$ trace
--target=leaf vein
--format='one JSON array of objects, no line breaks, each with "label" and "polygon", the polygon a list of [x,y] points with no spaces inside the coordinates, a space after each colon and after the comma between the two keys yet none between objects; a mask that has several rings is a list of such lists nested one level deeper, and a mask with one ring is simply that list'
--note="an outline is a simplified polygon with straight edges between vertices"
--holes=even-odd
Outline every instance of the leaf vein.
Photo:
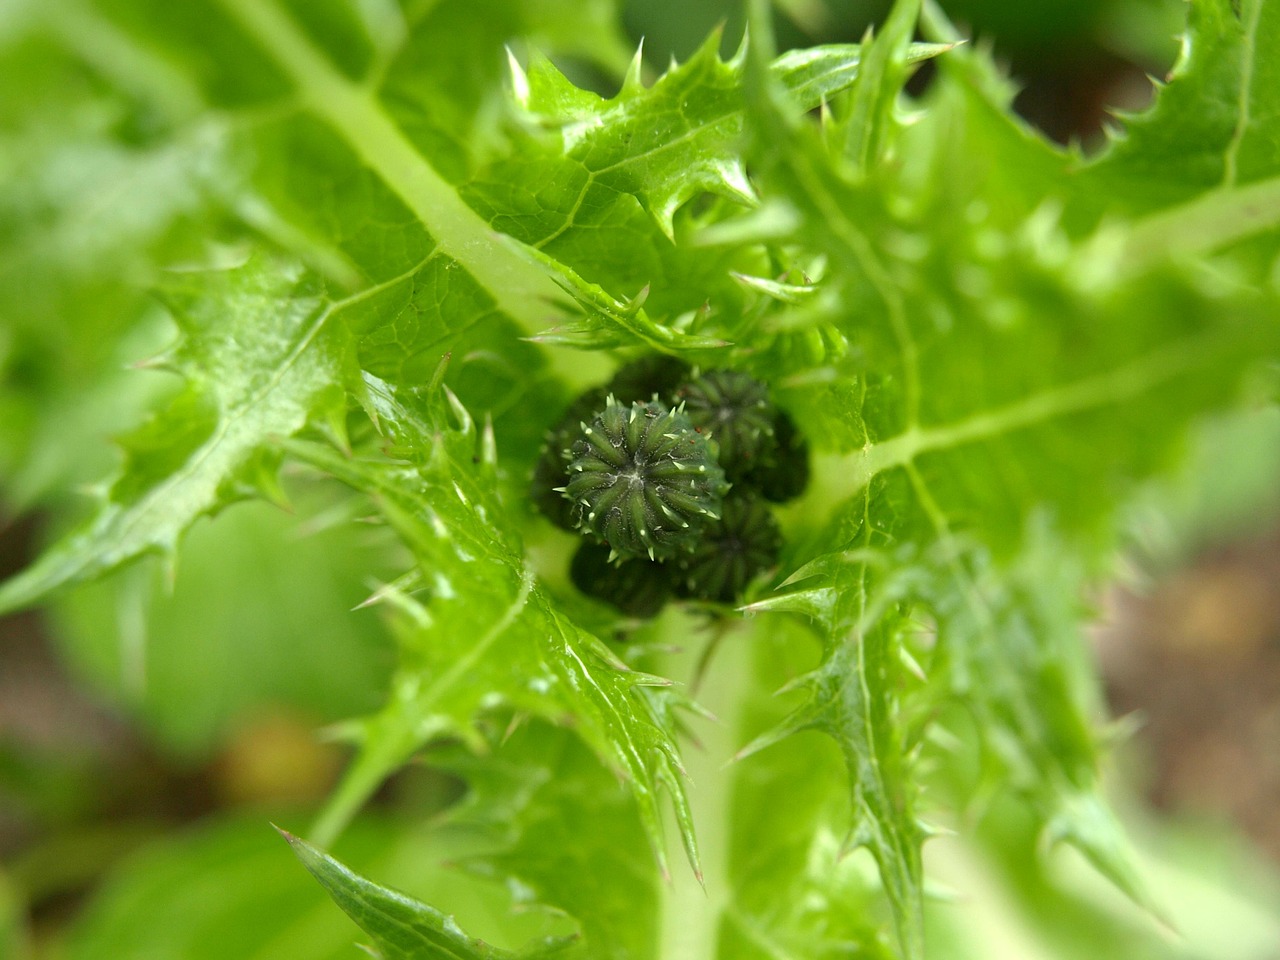
[{"label": "leaf vein", "polygon": [[1238,173],[1238,158],[1241,147],[1251,121],[1252,86],[1255,68],[1256,36],[1260,20],[1263,0],[1252,0],[1248,9],[1248,21],[1245,25],[1242,39],[1243,47],[1239,89],[1237,101],[1238,113],[1236,124],[1224,155],[1224,173],[1222,185],[1230,187],[1236,184]]}]

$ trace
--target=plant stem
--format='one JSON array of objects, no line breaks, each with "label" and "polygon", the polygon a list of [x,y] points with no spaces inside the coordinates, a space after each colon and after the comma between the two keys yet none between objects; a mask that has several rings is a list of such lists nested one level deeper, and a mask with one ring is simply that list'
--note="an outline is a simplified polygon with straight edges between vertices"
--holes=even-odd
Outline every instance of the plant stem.
[{"label": "plant stem", "polygon": [[[712,960],[716,957],[721,920],[731,895],[728,867],[728,843],[734,769],[726,766],[735,752],[738,707],[747,679],[747,646],[728,643],[708,669],[697,692],[697,700],[720,719],[699,727],[699,744],[688,744],[682,755],[691,780],[690,798],[704,871],[702,882],[675,857],[671,881],[662,887],[662,925],[658,960]],[[701,652],[697,643],[690,643],[668,666],[669,675],[691,683],[697,669]]]}]

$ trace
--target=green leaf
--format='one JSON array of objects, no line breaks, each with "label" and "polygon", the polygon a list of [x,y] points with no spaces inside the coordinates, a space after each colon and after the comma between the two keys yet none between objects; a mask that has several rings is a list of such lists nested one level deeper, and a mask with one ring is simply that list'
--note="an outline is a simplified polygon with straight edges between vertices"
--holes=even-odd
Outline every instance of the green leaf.
[{"label": "green leaf", "polygon": [[531,329],[541,327],[542,299],[555,291],[538,269],[513,246],[500,243],[484,221],[474,213],[392,121],[371,91],[341,75],[273,0],[220,0],[220,5],[280,68],[311,111],[334,131],[423,224],[447,256],[458,263],[488,293],[501,311]]},{"label": "green leaf", "polygon": [[[360,953],[352,944],[368,936],[336,909],[319,886],[300,869],[260,812],[249,815],[217,815],[180,830],[171,829],[137,848],[102,877],[87,906],[59,938],[59,949],[72,960],[112,956],[184,957],[193,960],[217,960],[231,953],[246,960],[287,957],[291,960],[340,960]],[[370,817],[348,833],[339,852],[348,864],[429,898],[447,898],[463,923],[490,923],[503,919],[502,934],[517,940],[542,937],[547,925],[538,918],[511,918],[501,896],[492,896],[485,886],[456,870],[441,866],[442,859],[468,854],[474,846],[458,835]]]},{"label": "green leaf", "polygon": [[340,415],[345,405],[342,389],[346,360],[345,338],[328,320],[332,311],[296,267],[269,259],[251,260],[242,267],[200,277],[221,295],[215,300],[186,298],[181,287],[170,292],[172,306],[185,335],[172,361],[188,379],[187,389],[163,412],[125,439],[126,464],[90,523],[46,552],[35,564],[0,588],[0,610],[12,610],[31,604],[57,588],[89,580],[150,552],[172,556],[182,533],[197,519],[274,481],[268,450],[280,438],[294,434],[312,421]]},{"label": "green leaf", "polygon": [[452,919],[431,907],[363,878],[301,839],[284,833],[297,856],[341,908],[371,937],[384,960],[537,960],[541,958],[570,955],[574,942],[573,938],[553,940],[531,945],[517,952],[500,950],[467,936]]},{"label": "green leaf", "polygon": [[453,395],[439,385],[440,377],[424,391],[402,391],[367,376],[369,409],[385,432],[394,459],[351,459],[314,445],[293,444],[292,452],[370,496],[412,551],[419,567],[407,584],[425,597],[422,601],[395,584],[375,595],[398,610],[403,663],[392,683],[392,698],[382,712],[359,725],[360,754],[314,832],[320,839],[334,836],[383,779],[425,744],[440,737],[459,736],[478,750],[484,748],[481,719],[496,709],[512,709],[555,722],[571,723],[604,763],[630,786],[659,863],[665,860],[658,786],[671,795],[690,862],[697,868],[697,854],[686,807],[685,789],[670,719],[658,711],[647,687],[669,682],[631,670],[599,640],[569,619],[537,581],[496,484],[497,453],[490,428],[480,428]]},{"label": "green leaf", "polygon": [[752,612],[793,611],[809,616],[817,625],[824,648],[821,665],[791,681],[787,689],[800,691],[805,698],[800,706],[742,750],[746,756],[809,728],[819,730],[835,739],[847,767],[853,819],[845,847],[866,847],[875,858],[886,895],[892,906],[903,955],[914,958],[923,957],[923,872],[921,850],[925,834],[916,821],[905,725],[897,691],[904,685],[902,634],[907,625],[905,602],[911,595],[915,571],[878,550],[884,544],[884,520],[873,516],[871,492],[861,506],[860,532],[843,554],[823,556],[792,574],[793,589],[751,605]]},{"label": "green leaf", "polygon": [[387,110],[416,146],[452,184],[462,182],[494,152],[504,149],[497,119],[504,114],[510,48],[527,49],[567,56],[596,65],[609,79],[624,75],[632,50],[622,30],[615,0],[553,0],[539,3],[501,2],[487,4],[484,17],[477,17],[471,4],[453,0],[410,11],[401,24],[403,42],[391,57],[380,92]]},{"label": "green leaf", "polygon": [[845,150],[856,172],[865,173],[880,159],[900,89],[905,80],[907,65],[914,61],[912,39],[921,5],[919,0],[898,0],[894,5],[879,35],[871,45],[851,92],[851,103],[845,121]]},{"label": "green leaf", "polygon": [[27,940],[25,919],[22,915],[21,902],[7,875],[0,872],[0,949],[4,956],[17,960],[27,955]]},{"label": "green leaf", "polygon": [[610,347],[643,346],[666,352],[680,350],[714,349],[728,346],[726,341],[692,334],[678,328],[657,323],[642,308],[648,294],[648,286],[626,302],[617,301],[598,285],[589,283],[571,270],[548,256],[537,254],[584,315],[580,320],[564,323],[530,338],[533,342],[598,349]]},{"label": "green leaf", "polygon": [[[1201,286],[1157,257],[1132,271],[1113,271],[1098,246],[1074,246],[1064,226],[1072,211],[1047,208],[1020,181],[1019,167],[997,170],[979,141],[940,110],[903,131],[898,165],[879,165],[865,177],[801,125],[757,60],[754,129],[761,193],[786,198],[797,218],[788,240],[829,256],[826,284],[835,288],[828,328],[856,344],[866,380],[845,398],[844,417],[865,423],[865,441],[832,465],[826,491],[857,491],[831,519],[822,541],[838,548],[794,572],[789,587],[749,609],[801,612],[822,625],[828,648],[823,665],[801,681],[809,700],[757,744],[815,726],[835,735],[849,763],[855,806],[853,837],[872,846],[907,954],[921,955],[919,830],[911,816],[910,729],[892,692],[903,686],[901,632],[912,615],[936,623],[938,643],[924,660],[924,673],[979,713],[979,737],[997,757],[991,782],[1012,781],[1035,805],[1049,835],[1070,840],[1135,900],[1151,905],[1096,797],[1097,750],[1087,720],[1095,702],[1078,664],[1080,612],[1062,599],[1077,595],[1115,503],[1167,462],[1200,412],[1235,403],[1257,356],[1275,356],[1277,336],[1255,291]],[[1004,121],[1010,151],[1051,156]],[[901,78],[886,78],[877,103],[892,97]],[[1031,163],[1025,175],[1039,184],[1047,165]],[[1081,560],[1073,575],[1060,559],[1064,550]],[[822,316],[822,299],[807,309],[806,324]],[[946,101],[956,90],[944,82],[936,96]],[[886,194],[912,199],[891,207]]]},{"label": "green leaf", "polygon": [[938,675],[949,677],[949,689],[937,691],[943,700],[959,693],[966,701],[974,723],[983,731],[984,757],[979,796],[1009,788],[1033,808],[1047,843],[1065,842],[1076,846],[1093,865],[1135,901],[1159,916],[1160,910],[1135,866],[1131,851],[1100,791],[1098,765],[1102,752],[1101,735],[1092,728],[1099,700],[1091,679],[1086,645],[1078,625],[1085,615],[1080,598],[1088,582],[1081,564],[1064,561],[1062,540],[1045,524],[1031,530],[1023,553],[1011,564],[993,567],[980,552],[966,554],[963,545],[954,543],[953,572],[958,584],[939,583],[934,589],[930,607],[947,644],[932,664]]},{"label": "green leaf", "polygon": [[[953,99],[948,109],[965,112],[967,135],[991,156],[990,176],[1001,193],[1040,200],[1053,198],[1066,204],[1062,223],[1073,233],[1087,232],[1122,218],[1143,218],[1128,238],[1126,254],[1142,266],[1163,261],[1171,253],[1199,255],[1262,232],[1273,234],[1280,225],[1280,192],[1275,154],[1280,137],[1272,71],[1280,35],[1280,18],[1266,2],[1237,5],[1225,0],[1207,0],[1192,5],[1179,59],[1166,83],[1159,86],[1155,106],[1141,114],[1123,114],[1106,150],[1089,159],[1055,149],[1033,133],[1009,122],[1007,115],[1015,90],[978,57],[959,51],[942,66],[961,83],[943,91]],[[955,33],[934,12],[929,18],[933,35],[952,39]],[[1019,177],[1004,176],[1008,170],[1019,170]],[[993,203],[990,214],[998,216],[1000,206]]]},{"label": "green leaf", "polygon": [[1201,0],[1190,5],[1188,30],[1179,59],[1151,111],[1125,119],[1124,130],[1108,151],[1085,171],[1084,189],[1103,190],[1127,210],[1143,212],[1181,202],[1209,189],[1233,187],[1277,176],[1277,153],[1280,143],[1280,10],[1266,0]]},{"label": "green leaf", "polygon": [[160,348],[167,336],[160,313],[142,287],[155,279],[158,261],[192,255],[217,213],[207,174],[228,161],[226,123],[210,117],[173,137],[143,135],[139,116],[145,113],[163,130],[167,113],[187,96],[179,78],[160,86],[159,102],[142,99],[123,81],[148,75],[158,64],[142,55],[126,63],[87,54],[92,39],[109,48],[118,34],[91,11],[67,16],[62,4],[28,5],[14,10],[16,42],[0,45],[0,86],[23,93],[4,98],[0,139],[0,312],[6,320],[0,343],[1,466],[6,476],[5,499],[15,510],[65,497],[66,491],[104,476],[114,464],[102,437],[131,428],[166,390],[159,378],[137,377],[128,365]]},{"label": "green leaf", "polygon": [[[761,176],[799,205],[805,238],[830,251],[841,311],[858,304],[857,329],[836,313],[829,325],[859,343],[876,380],[860,398],[871,440],[836,468],[856,489],[876,474],[915,463],[925,477],[929,497],[920,504],[922,520],[971,523],[997,551],[1013,544],[1026,513],[1047,504],[1069,529],[1082,529],[1118,498],[1086,494],[1099,477],[1118,495],[1125,482],[1154,472],[1179,442],[1182,428],[1201,411],[1234,402],[1251,359],[1275,349],[1275,327],[1264,319],[1264,300],[1251,291],[1202,287],[1166,264],[1138,276],[1110,272],[1102,250],[1086,244],[1073,248],[1053,209],[1021,208],[1021,226],[1003,235],[994,215],[982,240],[960,241],[967,210],[1016,210],[1021,195],[969,170],[989,165],[953,128],[930,130],[927,119],[909,129],[923,140],[902,173],[909,184],[930,185],[913,191],[913,212],[886,210],[881,187],[853,184],[805,130],[789,128],[777,112],[760,137],[768,145]],[[951,240],[930,244],[926,237],[939,230]]]},{"label": "green leaf", "polygon": [[390,639],[372,611],[350,612],[367,595],[363,580],[380,569],[387,573],[397,569],[387,561],[389,534],[354,523],[343,487],[289,483],[290,500],[307,521],[265,503],[238,504],[213,524],[197,525],[183,543],[176,576],[169,578],[159,564],[142,564],[61,598],[51,610],[59,653],[101,694],[142,721],[153,741],[186,761],[214,754],[229,735],[262,711],[293,710],[313,722],[330,723],[373,708],[383,697],[394,653]]},{"label": "green leaf", "polygon": [[[873,867],[848,851],[849,787],[837,742],[821,731],[809,730],[790,736],[783,745],[740,758],[728,771],[732,776],[728,850],[730,896],[720,929],[718,957],[769,960],[782,956],[816,956],[817,944],[839,942],[877,959],[897,955],[880,931],[884,913]],[[748,683],[738,685],[742,731],[750,740],[786,723],[798,700],[809,696],[803,686],[778,694],[778,678],[802,676],[812,670],[815,647],[810,629],[795,621],[773,617],[759,619],[751,635],[733,638],[749,647]],[[785,785],[786,804],[779,803],[779,785]]]},{"label": "green leaf", "polygon": [[[742,58],[720,59],[716,34],[685,63],[675,67],[650,86],[642,84],[640,59],[636,58],[618,94],[609,100],[577,88],[546,58],[534,58],[526,71],[516,67],[516,95],[534,131],[515,130],[513,152],[479,169],[462,190],[467,201],[496,228],[564,264],[573,273],[609,290],[616,299],[650,289],[649,308],[657,314],[695,312],[713,297],[734,304],[739,298],[727,275],[729,252],[677,244],[676,214],[693,197],[710,192],[733,205],[754,204],[754,189],[747,177],[740,148],[743,133]],[[798,108],[813,109],[851,83],[860,66],[861,50],[852,44],[784,54],[769,68]],[[943,47],[917,43],[908,54],[913,63],[937,55]],[[601,229],[623,242],[603,245],[597,241]]]},{"label": "green leaf", "polygon": [[[755,198],[739,154],[744,105],[741,98],[742,54],[727,62],[719,57],[720,34],[714,33],[686,63],[666,72],[652,87],[641,84],[639,58],[634,62],[620,92],[612,100],[602,100],[577,88],[545,58],[535,59],[528,74],[516,73],[517,98],[535,121],[558,132],[563,157],[586,174],[574,208],[595,208],[591,190],[637,196],[668,237],[673,238],[674,212],[696,194],[710,192],[751,205]],[[814,109],[853,82],[863,68],[861,48],[855,45],[817,47],[784,55],[770,64],[770,72],[799,110]],[[939,45],[917,44],[903,50],[904,63],[929,59],[947,48]],[[571,224],[571,219],[554,230],[559,234]]]},{"label": "green leaf", "polygon": [[638,958],[655,956],[660,893],[665,893],[634,803],[629,794],[572,733],[539,724],[524,725],[489,755],[445,757],[438,761],[465,779],[470,790],[465,801],[448,815],[449,822],[467,830],[482,828],[498,846],[463,862],[470,873],[507,885],[515,911],[547,906],[574,918],[580,926],[583,952],[594,958]]},{"label": "green leaf", "polygon": [[[182,956],[197,960],[212,960],[233,950],[242,958],[266,957],[284,948],[291,957],[324,960],[350,952],[349,941],[359,933],[335,911],[321,914],[316,910],[327,906],[321,893],[282,851],[278,838],[258,816],[251,819],[213,820],[203,826],[144,845],[107,874],[88,907],[66,935],[65,954],[74,960],[105,956]],[[353,832],[346,850],[352,860],[387,870],[390,832],[380,827]],[[341,953],[334,947],[345,939],[347,945]]]}]

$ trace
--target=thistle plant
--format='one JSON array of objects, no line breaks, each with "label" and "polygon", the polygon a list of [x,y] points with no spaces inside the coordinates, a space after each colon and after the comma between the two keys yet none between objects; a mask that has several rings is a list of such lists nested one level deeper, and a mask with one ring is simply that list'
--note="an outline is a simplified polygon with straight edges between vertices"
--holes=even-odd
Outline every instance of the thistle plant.
[{"label": "thistle plant", "polygon": [[[1142,113],[1122,117],[1094,152],[1054,145],[1017,118],[1010,80],[930,2],[899,0],[870,34],[846,25],[845,42],[779,51],[767,3],[746,3],[750,29],[732,54],[719,30],[679,63],[636,51],[611,0],[327,0],[51,0],[4,5],[0,14],[0,472],[7,509],[46,518],[39,555],[0,586],[0,613],[41,607],[60,658],[160,756],[216,772],[255,716],[301,716],[307,746],[333,750],[342,774],[291,805],[218,807],[197,825],[151,827],[142,856],[118,857],[138,830],[106,843],[86,811],[120,807],[96,771],[4,746],[3,804],[57,862],[0,867],[0,955],[21,955],[23,899],[89,904],[47,947],[70,960],[140,956],[330,960],[361,938],[386,960],[814,960],[839,956],[910,960],[998,956],[1262,960],[1280,939],[1265,883],[1178,882],[1199,864],[1154,868],[1118,813],[1137,807],[1088,641],[1094,598],[1138,542],[1203,543],[1274,516],[1275,374],[1280,353],[1280,0],[1190,0],[1179,60]],[[777,3],[800,22],[841,4]],[[1113,20],[1129,24],[1151,5],[1124,2]],[[1162,915],[1188,937],[1176,945],[1158,928]]]}]

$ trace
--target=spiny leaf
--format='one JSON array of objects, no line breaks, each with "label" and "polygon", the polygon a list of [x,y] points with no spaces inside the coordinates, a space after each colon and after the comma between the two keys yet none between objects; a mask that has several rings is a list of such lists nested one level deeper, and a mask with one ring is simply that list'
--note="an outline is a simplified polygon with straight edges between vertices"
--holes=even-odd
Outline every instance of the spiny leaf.
[{"label": "spiny leaf", "polygon": [[[816,943],[839,943],[845,950],[881,959],[899,955],[881,928],[882,887],[876,882],[873,865],[849,853],[849,781],[834,739],[821,732],[801,732],[783,745],[742,759],[727,770],[733,777],[733,816],[727,826],[730,838],[728,881],[732,889],[732,908],[724,914],[718,956],[773,960],[777,957],[810,955]],[[811,668],[811,627],[782,618],[761,618],[753,635],[735,636],[738,656],[749,653],[753,667],[737,691],[743,727],[748,731],[776,729],[797,694],[775,692],[779,676],[806,675]],[[788,784],[786,806],[778,804],[778,784]]]},{"label": "spiny leaf", "polygon": [[126,464],[88,525],[51,548],[33,565],[0,588],[0,610],[12,610],[34,603],[55,589],[91,579],[150,552],[173,556],[182,533],[196,520],[245,495],[277,440],[346,407],[342,387],[349,356],[343,331],[330,321],[333,311],[296,265],[260,256],[240,268],[197,278],[218,290],[220,296],[187,298],[179,288],[169,293],[184,336],[173,361],[189,381],[186,391],[168,408],[125,440]]},{"label": "spiny leaf", "polygon": [[[1083,478],[1072,467],[1087,462],[1118,482],[1152,473],[1199,411],[1232,403],[1254,359],[1276,349],[1277,333],[1262,315],[1264,300],[1248,289],[1202,287],[1167,262],[1150,266],[1145,274],[1115,274],[1101,249],[1073,243],[1061,222],[1070,213],[1024,206],[1021,195],[991,178],[987,160],[960,135],[909,128],[931,142],[928,149],[904,151],[905,177],[947,187],[915,192],[916,210],[891,212],[882,205],[883,188],[856,183],[823,149],[810,131],[794,126],[777,107],[754,115],[761,128],[761,179],[789,196],[803,220],[795,239],[826,235],[816,246],[830,254],[828,283],[842,284],[840,313],[827,320],[857,344],[876,377],[894,381],[884,395],[851,397],[849,416],[861,412],[878,443],[866,444],[846,461],[842,473],[858,486],[876,472],[918,461],[937,500],[936,514],[980,526],[984,538],[1000,550],[1013,544],[1026,513],[1049,502],[1065,526],[1080,529],[1107,512],[1107,499],[1081,496]],[[976,200],[989,213],[983,241],[897,245],[909,232],[924,240],[923,216],[932,226],[965,218]],[[949,459],[953,469],[984,474],[963,482],[967,504],[951,499],[946,491],[960,476],[940,466]],[[1002,236],[999,223],[1017,210],[1019,227]],[[965,453],[975,443],[988,447],[984,457]],[[1119,326],[1127,331],[1123,340],[1102,334]],[[1039,468],[1048,456],[1059,466],[1051,472]],[[1034,290],[1039,307],[1029,307],[1028,291]],[[857,303],[856,325],[846,320]]]},{"label": "spiny leaf", "polygon": [[[743,131],[741,88],[743,54],[725,62],[719,57],[720,33],[713,33],[687,62],[666,73],[651,87],[644,87],[635,68],[616,97],[607,101],[578,89],[545,58],[535,58],[527,73],[517,72],[517,89],[527,91],[520,104],[538,123],[559,131],[561,164],[580,167],[585,174],[573,210],[598,208],[594,193],[618,193],[638,198],[668,237],[673,238],[674,212],[694,195],[709,191],[749,205],[756,199],[737,148]],[[769,70],[799,110],[814,109],[854,81],[862,64],[862,49],[856,45],[839,45],[792,52],[777,59]],[[903,55],[911,62],[920,62],[946,51],[947,45],[913,44]],[[471,196],[480,199],[481,182],[471,185]],[[570,225],[562,222],[556,234]]]},{"label": "spiny leaf", "polygon": [[1123,129],[1109,149],[1085,170],[1080,192],[1104,190],[1127,210],[1148,211],[1189,199],[1198,193],[1218,187],[1227,188],[1278,175],[1280,141],[1280,8],[1267,0],[1199,0],[1189,6],[1189,22],[1180,57],[1167,82],[1159,88],[1155,106],[1143,114],[1124,118]]},{"label": "spiny leaf", "polygon": [[546,907],[561,911],[580,923],[584,953],[600,960],[619,960],[650,955],[660,920],[659,901],[662,880],[652,869],[652,859],[641,824],[625,787],[619,784],[572,732],[537,723],[523,724],[493,752],[482,757],[458,752],[434,760],[466,780],[469,790],[465,801],[448,814],[449,822],[494,838],[494,848],[461,863],[471,873],[505,883],[512,894],[514,910]]},{"label": "spiny leaf", "polygon": [[539,333],[531,338],[534,342],[596,349],[642,345],[666,352],[678,350],[714,349],[728,346],[727,341],[698,335],[675,326],[657,323],[642,309],[649,292],[647,287],[627,302],[619,302],[598,285],[590,283],[552,258],[535,251],[534,255],[540,260],[583,313],[581,320],[567,322]]},{"label": "spiny leaf", "polygon": [[383,960],[539,960],[543,958],[581,956],[575,948],[575,938],[563,938],[531,944],[516,952],[499,949],[466,935],[453,919],[430,906],[365,879],[302,839],[283,833],[298,858],[335,901],[373,940]]},{"label": "spiny leaf", "polygon": [[[847,334],[880,384],[850,395],[843,408],[866,423],[870,437],[832,473],[858,492],[848,504],[863,514],[862,531],[840,551],[898,541],[893,578],[868,563],[827,562],[795,573],[799,583],[751,609],[794,610],[819,620],[830,645],[823,666],[799,682],[809,700],[760,741],[765,744],[814,725],[834,734],[849,758],[855,796],[854,839],[872,844],[908,950],[918,952],[920,877],[918,826],[896,794],[913,781],[905,772],[878,793],[874,786],[900,765],[907,745],[886,706],[903,661],[891,647],[906,604],[921,604],[938,625],[939,645],[924,673],[961,685],[951,691],[988,712],[979,727],[1010,750],[996,778],[1018,771],[1044,823],[1058,822],[1070,796],[1096,797],[1096,748],[1088,732],[1086,696],[1073,683],[1079,612],[1053,607],[1043,571],[1053,547],[1031,550],[1043,573],[1016,579],[1006,561],[1025,550],[1042,510],[1057,521],[1056,533],[1090,556],[1087,539],[1114,500],[1080,496],[1092,477],[1105,476],[1112,489],[1155,472],[1199,411],[1232,403],[1256,356],[1275,355],[1276,329],[1253,310],[1262,304],[1252,292],[1223,290],[1208,295],[1165,263],[1148,264],[1146,272],[1111,272],[1088,246],[1074,249],[1063,221],[1072,213],[1027,205],[1011,170],[994,171],[976,143],[961,147],[963,126],[903,132],[899,166],[881,165],[868,175],[827,151],[814,133],[804,127],[757,59],[746,80],[757,96],[750,120],[756,135],[760,192],[787,197],[800,220],[792,239],[829,255],[827,283],[845,284],[829,323]],[[973,257],[974,273],[957,268],[964,243],[924,241],[952,215],[944,211],[965,192],[980,197],[987,249]],[[1063,831],[1124,889],[1149,904],[1112,835],[1083,826]],[[945,449],[917,445],[923,435],[950,421]],[[904,240],[918,214],[929,222],[918,247]],[[889,210],[882,197],[899,191],[919,205]],[[972,421],[953,406],[961,397],[987,410]],[[1126,332],[1123,338],[1083,333],[1095,321]],[[1006,299],[996,276],[1013,281],[1021,293]],[[851,634],[860,658],[856,662],[838,641]],[[998,576],[1020,585],[1012,596],[998,590]],[[1002,221],[1019,225],[1005,241],[996,241]],[[1016,343],[999,372],[988,364]],[[1081,322],[1070,346],[1056,338]],[[841,612],[860,595],[856,616]],[[994,554],[966,546],[973,537]],[[867,678],[868,663],[886,671]],[[874,715],[881,726],[853,720]]]},{"label": "spiny leaf", "polygon": [[504,314],[526,327],[537,328],[543,319],[543,296],[554,292],[548,280],[515,246],[502,243],[405,135],[370,91],[344,76],[313,43],[294,19],[273,0],[219,0],[217,5],[270,58],[314,114],[324,121],[421,223],[447,258],[463,268]]},{"label": "spiny leaf", "polygon": [[367,403],[385,433],[391,459],[350,459],[313,444],[291,444],[294,454],[369,495],[414,554],[422,574],[423,600],[390,590],[383,595],[397,610],[403,660],[384,711],[362,723],[360,753],[315,832],[330,839],[383,779],[426,743],[444,736],[459,736],[474,749],[487,749],[481,725],[485,716],[503,708],[570,725],[635,794],[642,822],[660,862],[664,856],[659,786],[671,796],[690,860],[697,870],[697,854],[685,802],[685,789],[670,722],[655,709],[650,677],[630,671],[603,643],[570,620],[535,580],[508,510],[498,495],[492,438],[438,382],[424,391],[400,391],[367,375]]},{"label": "spiny leaf", "polygon": [[912,39],[920,9],[920,0],[897,0],[879,34],[871,44],[860,72],[851,89],[851,104],[844,122],[845,155],[851,159],[855,172],[864,173],[879,159],[888,135],[888,128],[909,63],[914,62]]},{"label": "spiny leaf", "polygon": [[967,703],[981,732],[984,749],[983,791],[1011,787],[1035,808],[1048,843],[1065,842],[1077,847],[1095,867],[1137,903],[1161,915],[1146,883],[1135,867],[1128,846],[1102,796],[1098,772],[1102,738],[1091,728],[1097,694],[1087,677],[1086,646],[1078,626],[1085,573],[1079,562],[1065,561],[1057,533],[1044,521],[1033,526],[1022,554],[1010,565],[995,568],[981,553],[952,540],[949,546],[951,579],[922,585],[921,598],[937,626],[940,643],[933,659],[932,678],[947,685],[945,696],[959,696]]},{"label": "spiny leaf", "polygon": [[[875,859],[886,894],[893,907],[899,941],[905,957],[923,957],[923,870],[920,848],[925,838],[915,819],[910,772],[904,759],[906,748],[896,693],[904,680],[900,655],[902,603],[909,596],[904,588],[914,573],[904,566],[904,575],[889,574],[886,562],[826,555],[828,603],[817,605],[807,602],[799,607],[816,623],[824,646],[823,661],[816,669],[791,682],[787,689],[802,691],[804,703],[740,752],[743,757],[806,729],[819,729],[833,738],[841,750],[848,772],[853,818],[849,833],[848,848],[866,847]],[[880,540],[872,525],[866,524],[860,538],[864,545]]]}]

